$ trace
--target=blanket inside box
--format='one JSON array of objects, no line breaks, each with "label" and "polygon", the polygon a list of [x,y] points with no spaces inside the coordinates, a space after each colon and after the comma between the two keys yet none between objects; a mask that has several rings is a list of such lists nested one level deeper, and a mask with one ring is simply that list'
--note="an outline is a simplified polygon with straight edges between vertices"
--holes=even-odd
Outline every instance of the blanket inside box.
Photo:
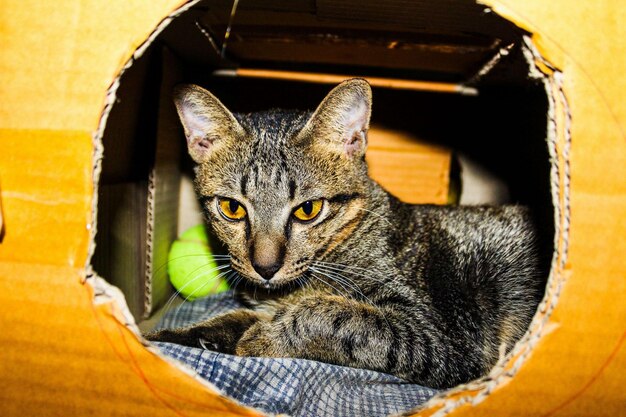
[{"label": "blanket inside box", "polygon": [[[284,414],[296,417],[381,416],[393,415],[418,407],[438,392],[434,389],[410,383],[391,375],[373,371],[340,366],[302,359],[241,357],[195,348],[166,343],[155,343],[164,354],[183,363],[224,393],[242,403],[273,414]],[[155,329],[182,327],[205,320],[215,315],[242,307],[230,291],[183,304],[165,314]]]}]

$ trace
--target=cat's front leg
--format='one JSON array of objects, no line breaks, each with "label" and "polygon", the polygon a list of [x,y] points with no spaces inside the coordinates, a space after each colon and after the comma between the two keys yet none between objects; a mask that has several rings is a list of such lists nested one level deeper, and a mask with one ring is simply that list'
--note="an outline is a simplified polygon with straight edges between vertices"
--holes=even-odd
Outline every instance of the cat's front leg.
[{"label": "cat's front leg", "polygon": [[195,324],[189,327],[174,329],[165,329],[145,334],[144,337],[150,341],[168,342],[193,347],[203,348],[224,353],[234,354],[237,343],[242,336],[250,327],[259,322],[268,319],[267,315],[250,310],[243,309],[239,309],[212,318],[203,322]]},{"label": "cat's front leg", "polygon": [[395,367],[398,363],[389,364],[389,359],[396,355],[393,346],[394,340],[393,317],[389,317],[381,310],[369,304],[338,296],[320,295],[321,296],[303,298],[296,303],[279,309],[271,321],[256,321],[243,335],[237,344],[235,352],[239,356],[290,357],[309,359],[342,365],[390,372],[390,366]]}]

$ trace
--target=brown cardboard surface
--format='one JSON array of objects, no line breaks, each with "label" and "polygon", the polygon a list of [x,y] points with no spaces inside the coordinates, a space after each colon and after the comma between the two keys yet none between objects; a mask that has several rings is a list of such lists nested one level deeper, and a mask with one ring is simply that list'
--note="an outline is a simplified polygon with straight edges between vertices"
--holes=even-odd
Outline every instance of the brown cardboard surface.
[{"label": "brown cardboard surface", "polygon": [[147,9],[139,4],[112,3],[72,0],[56,4],[27,0],[16,5],[3,2],[0,6],[0,58],[3,81],[0,85],[0,171],[2,175],[5,237],[0,250],[0,260],[28,261],[81,266],[85,264],[91,222],[93,133],[97,127],[108,88],[123,64],[160,21],[180,1],[154,1]]},{"label": "brown cardboard surface", "polygon": [[[144,348],[127,327],[119,307],[109,301],[94,306],[91,287],[83,284],[92,217],[92,134],[97,128],[107,89],[134,50],[180,1],[117,1],[75,0],[53,3],[28,0],[0,4],[0,73],[0,154],[1,196],[5,234],[0,246],[0,377],[4,383],[0,392],[2,416],[47,415],[237,415],[254,414],[208,391],[204,386]],[[626,11],[618,0],[587,3],[562,0],[516,2],[488,0],[500,12],[532,32],[541,52],[562,71],[562,90],[572,118],[570,127],[566,118],[560,118],[561,134],[571,132],[571,149],[563,136],[558,138],[558,161],[562,174],[557,198],[569,212],[558,221],[570,234],[559,239],[558,268],[550,284],[551,316],[541,327],[541,338],[520,366],[508,364],[515,374],[435,402],[422,415],[448,411],[455,415],[624,416],[626,408],[626,296],[626,239],[626,103],[622,98],[626,85],[623,56],[626,51]]]},{"label": "brown cardboard surface", "polygon": [[56,3],[33,0],[24,0],[17,4],[7,1],[1,2],[0,49],[0,61],[2,65],[3,82],[0,86],[0,129],[49,129],[93,131],[99,120],[105,93],[117,73],[135,50],[164,17],[182,1],[178,0],[159,0],[133,3],[119,2],[102,2],[95,0],[69,0]]},{"label": "brown cardboard surface", "polygon": [[71,267],[2,262],[0,266],[0,283],[3,289],[0,316],[2,355],[0,366],[3,388],[0,392],[2,416],[18,416],[117,415],[134,416],[257,415],[229,401],[210,393],[189,375],[183,373],[144,348],[123,322],[119,308],[109,301],[94,306],[92,288],[84,282],[84,271]]},{"label": "brown cardboard surface", "polygon": [[[242,2],[238,4],[233,35],[228,41],[227,56],[242,67],[261,62],[282,62],[293,68],[307,64],[352,67],[374,67],[395,70],[404,68],[420,72],[428,78],[428,72],[444,73],[448,79],[466,80],[502,46],[511,42],[516,36],[505,22],[493,15],[482,13],[482,7],[470,1],[446,0],[381,1],[371,0],[314,1],[302,0],[266,0],[262,2]],[[197,7],[195,18],[213,35],[215,43],[220,44],[234,3],[227,0],[213,0],[209,6]],[[199,45],[205,47],[205,41],[189,46],[186,51]],[[195,54],[208,61],[207,54]],[[218,47],[207,49],[219,53]],[[188,40],[187,35],[178,41]]]},{"label": "brown cardboard surface", "polygon": [[[0,241],[1,243],[4,232],[3,222],[2,207],[2,203],[0,199]],[[0,196],[1,194],[1,188],[0,190]]]},{"label": "brown cardboard surface", "polygon": [[91,218],[92,169],[90,163],[93,151],[91,134],[85,132],[73,131],[0,129],[0,171],[2,175],[2,203],[4,214],[4,237],[0,246],[0,260],[24,262],[34,262],[73,266],[83,266],[86,258]]},{"label": "brown cardboard surface", "polygon": [[422,203],[445,204],[448,200],[448,195],[451,159],[451,151],[444,147],[427,144],[404,132],[399,132],[372,125],[368,134],[368,148],[366,159],[369,165],[369,173],[375,179],[387,190],[402,200],[411,203]]}]

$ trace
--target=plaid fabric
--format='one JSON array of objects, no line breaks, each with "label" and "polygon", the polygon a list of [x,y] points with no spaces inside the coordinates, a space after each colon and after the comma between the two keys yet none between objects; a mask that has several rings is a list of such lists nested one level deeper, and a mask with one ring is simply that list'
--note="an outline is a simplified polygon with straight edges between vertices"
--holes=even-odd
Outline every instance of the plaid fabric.
[{"label": "plaid fabric", "polygon": [[[163,353],[184,363],[196,371],[199,375],[215,385],[224,393],[242,403],[272,414],[287,414],[293,416],[326,416],[330,417],[355,416],[384,416],[409,410],[421,404],[435,394],[436,390],[409,383],[390,375],[372,371],[332,365],[303,359],[238,357],[205,350],[166,343],[156,343]],[[229,292],[183,304],[163,317],[157,328],[181,327],[236,308],[240,307]]]}]

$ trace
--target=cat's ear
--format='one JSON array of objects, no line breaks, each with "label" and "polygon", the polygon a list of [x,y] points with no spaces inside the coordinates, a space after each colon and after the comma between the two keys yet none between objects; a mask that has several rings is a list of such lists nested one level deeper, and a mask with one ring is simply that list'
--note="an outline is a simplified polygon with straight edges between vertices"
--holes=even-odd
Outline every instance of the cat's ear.
[{"label": "cat's ear", "polygon": [[310,140],[348,156],[364,156],[367,145],[367,135],[371,113],[372,93],[369,83],[363,79],[350,79],[339,84],[325,97],[303,129],[301,134]]},{"label": "cat's ear", "polygon": [[229,139],[243,134],[243,129],[233,115],[216,97],[206,90],[196,85],[178,85],[174,90],[173,97],[176,108],[184,129],[188,147],[189,154],[196,163],[206,162],[211,154],[225,142]]}]

